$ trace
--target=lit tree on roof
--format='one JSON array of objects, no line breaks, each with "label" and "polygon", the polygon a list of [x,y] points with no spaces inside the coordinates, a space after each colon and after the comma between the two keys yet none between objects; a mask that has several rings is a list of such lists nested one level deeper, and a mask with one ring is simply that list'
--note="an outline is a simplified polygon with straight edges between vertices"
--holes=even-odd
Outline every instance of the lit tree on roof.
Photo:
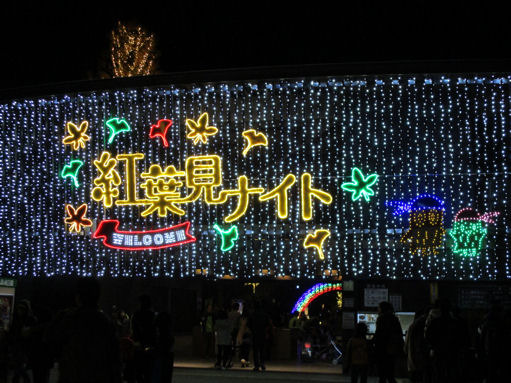
[{"label": "lit tree on roof", "polygon": [[155,61],[156,55],[154,35],[146,31],[140,26],[132,26],[118,22],[117,27],[112,31],[111,40],[111,51],[112,77],[127,77],[149,75],[154,73],[156,68]]}]

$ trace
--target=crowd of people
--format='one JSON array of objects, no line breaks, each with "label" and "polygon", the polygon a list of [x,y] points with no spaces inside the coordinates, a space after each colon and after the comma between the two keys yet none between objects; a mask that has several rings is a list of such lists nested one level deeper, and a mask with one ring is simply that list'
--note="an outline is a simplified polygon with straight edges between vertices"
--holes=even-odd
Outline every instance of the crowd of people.
[{"label": "crowd of people", "polygon": [[269,358],[274,325],[270,315],[264,310],[262,304],[256,300],[250,309],[242,308],[238,302],[234,302],[230,308],[213,309],[212,305],[207,305],[207,310],[201,321],[204,338],[204,357],[208,358],[214,355],[216,343],[216,359],[215,368],[222,369],[230,369],[234,364],[234,358],[238,356],[242,367],[250,367],[249,353],[253,349],[253,371],[262,371],[266,370],[265,361]]},{"label": "crowd of people", "polygon": [[[310,354],[315,345],[326,344],[326,348],[317,347],[319,357],[334,362],[343,360],[343,374],[350,374],[352,383],[366,383],[369,375],[377,375],[380,383],[394,383],[398,366],[405,360],[411,382],[437,383],[504,382],[510,373],[509,357],[510,331],[501,305],[494,303],[474,335],[458,310],[452,308],[447,300],[440,299],[433,306],[417,312],[404,337],[404,332],[391,304],[387,302],[380,302],[374,335],[369,333],[366,323],[357,323],[354,334],[337,343],[340,338],[333,335],[343,333],[339,310],[330,310],[325,306],[310,316],[300,313],[288,318],[276,302],[266,307],[258,300],[247,302],[234,299],[224,306],[214,306],[212,301],[207,303],[204,313],[200,316],[202,356],[215,361],[214,368],[227,370],[236,365],[258,371],[266,371],[266,362],[270,359],[276,326],[290,328],[292,343],[296,341],[298,362],[303,361],[304,351],[307,347]],[[139,308],[132,315],[114,306],[109,316],[99,309],[100,284],[94,279],[80,279],[77,284],[74,306],[53,316],[50,310],[39,307],[33,309],[29,300],[21,300],[16,303],[8,332],[0,325],[0,383],[11,381],[15,383],[49,383],[51,368],[58,365],[58,381],[62,383],[109,382],[147,383],[171,382],[174,362],[174,335],[171,315],[164,311],[156,313],[152,308],[150,296],[142,295],[139,299]]]},{"label": "crowd of people", "polygon": [[11,381],[15,383],[49,383],[50,373],[55,364],[59,367],[57,380],[61,383],[88,383],[92,382],[119,383],[123,382],[136,383],[171,382],[173,369],[173,353],[174,339],[171,316],[166,312],[155,313],[152,309],[150,297],[146,295],[140,296],[140,307],[131,318],[124,311],[114,307],[109,317],[99,309],[100,285],[95,279],[80,279],[76,285],[75,306],[60,312],[52,318],[51,313],[40,308],[35,315],[29,300],[20,300],[15,306],[11,325],[9,330],[0,333],[0,383]]},{"label": "crowd of people", "polygon": [[509,378],[511,370],[509,364],[510,358],[509,345],[511,340],[510,331],[505,322],[503,308],[497,303],[493,304],[491,309],[479,327],[473,343],[466,321],[460,315],[459,311],[451,308],[448,300],[440,299],[430,308],[417,312],[403,340],[403,331],[391,304],[387,302],[381,302],[374,336],[369,340],[367,335],[368,329],[366,323],[357,323],[354,335],[348,341],[344,358],[344,372],[351,374],[351,383],[366,383],[369,372],[374,366],[380,383],[395,383],[395,369],[399,359],[405,358],[411,381],[429,383],[504,382]]},{"label": "crowd of people", "polygon": [[[306,357],[305,345],[310,345],[308,359],[315,359],[325,358],[328,354],[328,346],[333,333],[340,333],[341,325],[339,310],[331,310],[324,305],[312,315],[290,314],[275,302],[264,304],[261,300],[239,301],[234,300],[232,304],[221,307],[207,304],[201,319],[203,346],[202,357],[210,359],[216,358],[215,367],[219,369],[228,369],[238,364],[242,367],[251,367],[255,371],[264,371],[266,367],[265,362],[271,359],[271,353],[275,340],[277,328],[287,328],[291,330],[291,341],[297,345],[297,362],[303,361]],[[248,356],[252,356],[253,366]]]}]

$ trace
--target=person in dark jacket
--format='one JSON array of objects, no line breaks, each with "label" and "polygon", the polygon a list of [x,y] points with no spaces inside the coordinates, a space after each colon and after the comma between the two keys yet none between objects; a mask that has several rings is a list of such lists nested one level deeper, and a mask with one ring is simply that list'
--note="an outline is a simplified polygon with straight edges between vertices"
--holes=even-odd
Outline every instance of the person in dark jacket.
[{"label": "person in dark jacket", "polygon": [[13,372],[13,382],[31,382],[28,373],[28,360],[30,348],[30,334],[36,323],[36,318],[32,315],[31,305],[28,300],[21,300],[15,305],[12,323],[8,334],[9,336],[9,348],[11,355],[11,361]]},{"label": "person in dark jacket", "polygon": [[511,338],[509,328],[505,322],[503,309],[500,302],[493,302],[490,310],[479,329],[482,346],[482,352],[486,365],[486,377],[488,383],[501,382],[505,381],[509,376],[505,370],[509,371],[509,364],[510,358],[509,345]]},{"label": "person in dark jacket", "polygon": [[218,314],[217,319],[214,326],[216,334],[217,350],[217,359],[215,367],[225,369],[230,367],[229,362],[231,358],[232,342],[232,323],[227,314],[225,310],[220,310]]},{"label": "person in dark jacket", "polygon": [[52,314],[50,309],[44,306],[36,305],[34,310],[36,321],[35,325],[31,328],[29,336],[28,364],[32,372],[33,383],[49,383],[50,371],[53,366],[53,360],[48,345],[45,341],[44,337],[52,318]]},{"label": "person in dark jacket", "polygon": [[230,355],[230,359],[228,362],[228,366],[233,367],[233,359],[236,355],[237,337],[240,329],[241,321],[241,315],[239,311],[240,307],[239,303],[236,302],[231,305],[231,309],[228,314],[228,317],[231,323],[232,328],[231,339],[231,346],[232,344]]},{"label": "person in dark jacket", "polygon": [[468,324],[466,320],[462,315],[460,308],[453,308],[452,315],[455,322],[456,333],[456,338],[458,341],[458,350],[456,366],[456,374],[459,383],[464,383],[469,380],[472,379],[475,374],[474,370],[471,371],[471,364],[470,359],[472,356],[470,351],[472,346],[471,337]]},{"label": "person in dark jacket", "polygon": [[403,335],[400,323],[394,313],[393,306],[388,302],[381,302],[379,305],[379,315],[376,324],[376,328],[374,338],[374,342],[376,357],[377,369],[380,383],[396,383],[395,376],[395,366],[397,357],[403,353]]},{"label": "person in dark jacket", "polygon": [[132,338],[135,348],[134,359],[136,380],[140,383],[145,383],[150,381],[152,373],[153,355],[153,351],[156,337],[155,314],[151,307],[151,298],[147,295],[142,295],[139,299],[141,308],[132,315]]},{"label": "person in dark jacket", "polygon": [[156,333],[154,351],[154,362],[152,376],[152,383],[171,383],[172,379],[174,356],[174,339],[171,316],[166,312],[160,312],[157,316],[155,321]]},{"label": "person in dark jacket", "polygon": [[266,369],[265,364],[265,348],[267,329],[269,325],[269,318],[265,311],[264,311],[260,302],[256,301],[254,305],[254,312],[249,319],[249,323],[248,324],[252,334],[252,340],[254,359],[254,371],[258,371],[260,368],[263,372]]},{"label": "person in dark jacket", "polygon": [[215,333],[214,329],[215,321],[215,315],[212,303],[206,306],[206,310],[201,319],[202,325],[202,330],[204,338],[204,350],[203,357],[208,358],[212,357],[215,353]]},{"label": "person in dark jacket", "polygon": [[351,383],[358,383],[358,377],[360,377],[360,383],[367,383],[367,379],[370,353],[370,347],[369,343],[366,339],[368,329],[366,323],[358,323],[356,327],[354,336],[348,341],[345,358],[345,372],[351,374]]},{"label": "person in dark jacket", "polygon": [[429,310],[425,309],[416,312],[413,323],[409,327],[406,335],[405,344],[405,352],[407,356],[407,365],[409,373],[410,373],[412,382],[424,382],[429,383],[430,379],[427,377],[430,369],[429,362],[429,349],[426,342],[424,333],[426,320]]},{"label": "person in dark jacket", "polygon": [[115,333],[115,328],[112,322],[99,310],[97,305],[100,294],[100,287],[98,282],[93,279],[86,278],[78,280],[75,298],[78,308],[69,310],[61,314],[51,324],[47,334],[47,342],[52,345],[58,359],[60,383],[121,383],[121,371],[118,340]]},{"label": "person in dark jacket", "polygon": [[457,359],[460,352],[460,347],[461,341],[459,338],[460,332],[456,321],[451,313],[449,300],[440,299],[435,302],[434,308],[430,312],[426,321],[425,330],[425,337],[431,350],[431,357],[433,378],[433,382],[438,383],[452,383],[457,381]]}]

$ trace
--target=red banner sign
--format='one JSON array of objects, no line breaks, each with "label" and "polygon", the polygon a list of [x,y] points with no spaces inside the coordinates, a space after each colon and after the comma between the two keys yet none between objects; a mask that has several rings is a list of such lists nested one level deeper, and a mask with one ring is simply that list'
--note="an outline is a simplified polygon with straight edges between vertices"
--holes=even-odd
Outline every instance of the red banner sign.
[{"label": "red banner sign", "polygon": [[99,239],[103,237],[103,244],[108,247],[116,249],[137,251],[140,250],[154,250],[177,246],[197,241],[189,232],[190,222],[187,221],[171,227],[161,229],[144,231],[122,231],[118,230],[119,224],[119,220],[102,220],[93,235],[93,238]]}]

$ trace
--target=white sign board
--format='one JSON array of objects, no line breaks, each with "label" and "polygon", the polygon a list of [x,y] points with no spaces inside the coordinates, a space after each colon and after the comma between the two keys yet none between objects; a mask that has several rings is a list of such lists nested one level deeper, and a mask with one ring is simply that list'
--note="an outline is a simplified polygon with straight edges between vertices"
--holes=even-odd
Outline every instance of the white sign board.
[{"label": "white sign board", "polygon": [[364,306],[367,307],[378,307],[379,303],[383,301],[388,301],[388,289],[384,288],[365,288],[364,291]]}]

